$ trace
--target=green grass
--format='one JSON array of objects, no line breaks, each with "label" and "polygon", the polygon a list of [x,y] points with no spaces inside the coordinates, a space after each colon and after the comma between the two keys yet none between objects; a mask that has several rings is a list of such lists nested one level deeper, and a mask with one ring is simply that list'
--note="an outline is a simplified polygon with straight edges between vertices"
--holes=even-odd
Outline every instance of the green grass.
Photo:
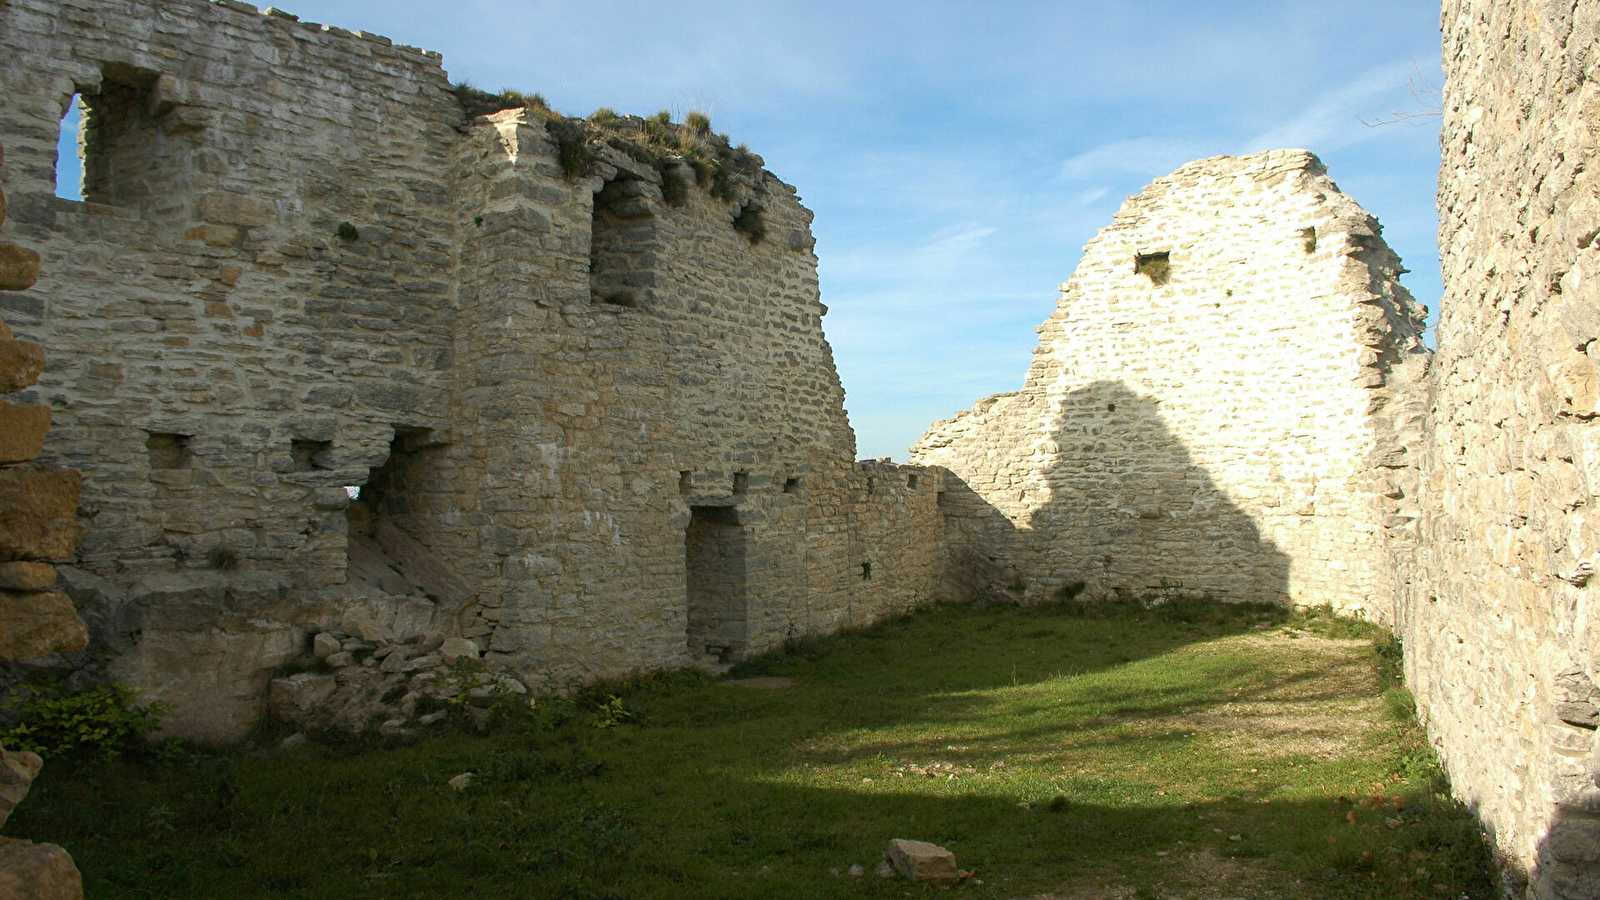
[{"label": "green grass", "polygon": [[[1179,600],[1160,610],[1068,604],[1022,609],[934,609],[833,638],[805,640],[740,666],[730,677],[789,676],[795,685],[773,691],[725,684],[694,673],[671,673],[600,686],[573,701],[547,699],[485,737],[445,731],[406,747],[308,746],[294,752],[168,753],[168,761],[51,761],[6,834],[66,845],[84,873],[86,895],[97,898],[728,897],[795,898],[944,896],[934,888],[870,875],[889,838],[906,837],[944,844],[974,876],[951,892],[968,897],[1085,896],[1491,897],[1486,853],[1476,824],[1443,794],[1444,784],[1398,690],[1379,677],[1373,628],[1329,617]],[[475,783],[458,793],[446,781],[471,770]],[[842,873],[854,862],[870,870],[861,881]]]}]

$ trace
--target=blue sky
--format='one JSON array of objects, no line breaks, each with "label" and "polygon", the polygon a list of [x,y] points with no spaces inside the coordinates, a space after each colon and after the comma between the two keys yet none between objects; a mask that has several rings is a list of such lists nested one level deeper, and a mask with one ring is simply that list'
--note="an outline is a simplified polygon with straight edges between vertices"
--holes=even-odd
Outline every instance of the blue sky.
[{"label": "blue sky", "polygon": [[1191,158],[1299,146],[1318,152],[1341,188],[1376,215],[1412,273],[1403,281],[1435,313],[1441,289],[1434,246],[1438,118],[1369,127],[1361,122],[1424,108],[1406,87],[1419,71],[1433,87],[1441,85],[1437,3],[1380,0],[992,2],[546,2],[542,0],[283,0],[282,7],[304,19],[366,30],[443,53],[450,76],[492,90],[508,87],[541,94],[565,114],[585,115],[602,105],[633,113],[708,111],[715,129],[751,146],[815,213],[826,333],[834,348],[861,457],[906,457],[906,449],[934,419],[947,418],[982,396],[1020,387],[1037,340],[1033,330],[1053,310],[1056,287],[1070,275],[1085,243],[1127,197]]}]

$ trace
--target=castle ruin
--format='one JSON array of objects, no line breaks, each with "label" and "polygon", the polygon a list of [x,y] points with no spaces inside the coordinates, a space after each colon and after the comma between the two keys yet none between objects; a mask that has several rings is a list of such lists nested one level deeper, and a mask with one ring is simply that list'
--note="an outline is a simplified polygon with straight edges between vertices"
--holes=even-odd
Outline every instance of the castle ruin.
[{"label": "castle ruin", "polygon": [[[1405,641],[1407,679],[1455,786],[1537,898],[1600,897],[1597,630],[1594,615],[1597,378],[1600,89],[1593,80],[1600,2],[1531,6],[1503,0],[1447,0],[1440,242],[1447,288],[1434,355],[1420,344],[1421,316],[1375,223],[1304,150],[1196,161],[1149,185],[1093,241],[1046,324],[1024,387],[932,427],[907,466],[858,462],[822,320],[808,212],[757,157],[681,125],[625,117],[600,128],[529,106],[475,108],[450,87],[437,55],[230,0],[0,0],[4,235],[43,254],[34,290],[0,293],[0,318],[54,355],[36,386],[15,397],[55,409],[44,461],[83,470],[82,544],[57,567],[94,640],[73,660],[175,705],[171,733],[222,740],[239,737],[263,711],[275,666],[353,642],[476,655],[533,691],[649,668],[723,664],[782,642],[977,590],[1022,597],[1172,593],[1325,604],[1390,625]],[[55,197],[55,144],[73,98],[83,102],[84,200]],[[399,685],[418,676],[395,648],[380,673]]]}]

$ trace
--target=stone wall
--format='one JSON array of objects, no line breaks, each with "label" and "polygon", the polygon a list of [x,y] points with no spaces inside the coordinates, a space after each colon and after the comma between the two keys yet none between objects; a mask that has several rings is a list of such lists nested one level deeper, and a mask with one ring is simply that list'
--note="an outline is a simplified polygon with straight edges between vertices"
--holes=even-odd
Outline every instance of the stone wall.
[{"label": "stone wall", "polygon": [[1396,590],[1384,547],[1410,540],[1413,517],[1403,509],[1413,475],[1405,443],[1421,428],[1413,384],[1428,364],[1420,339],[1423,311],[1398,283],[1399,261],[1382,241],[1376,221],[1338,190],[1317,159],[1305,151],[1275,151],[1241,158],[1219,157],[1190,163],[1130,200],[1091,242],[1047,322],[1022,391],[988,398],[953,420],[936,423],[913,449],[914,461],[946,466],[965,487],[950,525],[954,553],[1039,597],[1082,586],[1093,596],[1115,592],[1208,594],[1225,599],[1325,604],[1385,621],[1391,619]]},{"label": "stone wall", "polygon": [[1441,254],[1445,284],[1432,384],[1434,402],[1420,503],[1425,513],[1420,553],[1405,562],[1414,583],[1400,623],[1408,677],[1457,793],[1476,808],[1510,863],[1531,876],[1534,897],[1600,898],[1600,795],[1594,780],[1600,641],[1591,581],[1600,552],[1594,505],[1600,490],[1600,440],[1595,354],[1600,352],[1600,157],[1600,81],[1600,3],[1514,3],[1507,0],[1448,0],[1442,18],[1446,75],[1439,202]]},{"label": "stone wall", "polygon": [[[224,739],[242,734],[261,711],[271,669],[307,653],[316,632],[386,645],[463,637],[531,689],[560,688],[641,668],[727,662],[798,635],[864,622],[935,595],[943,547],[908,543],[939,532],[937,493],[866,492],[822,322],[809,213],[759,159],[707,135],[689,136],[716,159],[715,179],[657,143],[656,126],[628,117],[603,129],[530,108],[467,116],[435,55],[235,1],[14,0],[0,10],[0,129],[15,141],[17,166],[2,173],[18,228],[46,258],[46,274],[32,296],[0,301],[20,332],[58,348],[59,360],[34,392],[59,410],[46,454],[90,475],[79,513],[94,527],[63,576],[96,625],[93,664],[175,706],[171,733]],[[741,602],[714,639],[691,637],[694,510],[731,522],[743,551]],[[53,179],[59,120],[76,92],[84,102],[85,201],[56,200]],[[894,579],[860,579],[865,561],[900,571]]]},{"label": "stone wall", "polygon": [[[56,590],[56,572],[50,561],[71,555],[83,531],[75,518],[82,476],[74,470],[37,465],[51,418],[47,405],[0,399],[0,662],[24,662],[84,649],[88,631],[68,596]],[[72,859],[60,846],[0,837],[0,897],[82,900],[81,877]],[[46,361],[40,345],[14,339],[8,325],[0,318],[0,394],[12,394],[35,383]],[[0,826],[27,795],[43,761],[36,753],[0,748]],[[40,265],[38,253],[7,240],[0,240],[0,293],[26,291],[36,283]],[[4,227],[8,205],[6,194],[0,188],[0,227]],[[4,164],[4,146],[0,144],[0,167]]]}]

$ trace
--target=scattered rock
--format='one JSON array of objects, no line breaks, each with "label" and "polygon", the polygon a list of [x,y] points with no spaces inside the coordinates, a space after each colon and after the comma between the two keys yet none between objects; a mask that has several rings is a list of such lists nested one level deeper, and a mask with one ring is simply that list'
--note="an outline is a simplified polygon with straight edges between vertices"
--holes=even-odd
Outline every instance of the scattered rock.
[{"label": "scattered rock", "polygon": [[342,647],[341,642],[332,634],[325,631],[316,635],[313,639],[313,654],[319,658],[327,658],[341,651]]},{"label": "scattered rock", "polygon": [[880,878],[893,878],[897,875],[894,867],[887,858],[878,862],[874,868],[873,873]]},{"label": "scattered rock", "polygon": [[67,852],[57,845],[4,838],[0,838],[0,897],[4,900],[83,900],[81,875]]},{"label": "scattered rock", "polygon": [[442,640],[439,650],[445,663],[452,663],[459,659],[477,660],[481,651],[473,641],[460,637],[451,637]]},{"label": "scattered rock", "polygon": [[855,878],[862,878],[866,873],[865,868],[859,864],[851,864],[847,870],[850,877]]},{"label": "scattered rock", "polygon": [[16,805],[24,799],[42,766],[42,759],[34,753],[22,751],[7,751],[0,747],[0,825],[3,825]]},{"label": "scattered rock", "polygon": [[956,864],[954,854],[944,848],[927,842],[894,838],[888,844],[888,860],[901,875],[913,881],[928,881],[942,883],[951,883],[961,880],[962,875]]},{"label": "scattered rock", "polygon": [[307,734],[301,732],[297,732],[285,738],[279,744],[280,750],[293,750],[305,744],[308,740]]},{"label": "scattered rock", "polygon": [[451,787],[458,791],[464,791],[471,783],[475,776],[473,772],[464,772],[450,779],[448,783]]}]

